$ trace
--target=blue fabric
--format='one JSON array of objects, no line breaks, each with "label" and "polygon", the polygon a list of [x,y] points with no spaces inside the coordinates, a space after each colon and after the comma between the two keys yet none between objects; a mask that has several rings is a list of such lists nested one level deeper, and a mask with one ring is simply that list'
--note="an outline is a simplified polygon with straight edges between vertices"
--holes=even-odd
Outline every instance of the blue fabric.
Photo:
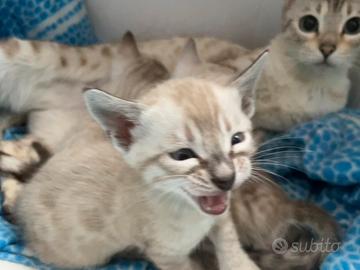
[{"label": "blue fabric", "polygon": [[360,110],[345,110],[341,112],[330,114],[322,119],[305,124],[295,129],[285,136],[277,137],[264,144],[257,157],[258,163],[265,165],[266,169],[275,172],[280,183],[294,199],[310,200],[322,207],[335,217],[343,229],[344,243],[338,251],[328,256],[321,269],[326,270],[335,270],[360,269]]},{"label": "blue fabric", "polygon": [[73,45],[85,45],[92,44],[97,41],[96,37],[87,14],[85,4],[83,0],[0,0],[0,38],[16,37],[24,39],[51,40]]}]

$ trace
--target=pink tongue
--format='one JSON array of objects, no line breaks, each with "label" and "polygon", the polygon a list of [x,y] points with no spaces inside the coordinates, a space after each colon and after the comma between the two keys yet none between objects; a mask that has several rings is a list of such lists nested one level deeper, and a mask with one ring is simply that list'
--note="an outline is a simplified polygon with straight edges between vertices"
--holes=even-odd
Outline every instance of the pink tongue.
[{"label": "pink tongue", "polygon": [[205,196],[199,197],[199,204],[201,208],[205,213],[213,215],[220,215],[224,213],[226,211],[227,207],[227,195],[226,193],[215,196]]}]

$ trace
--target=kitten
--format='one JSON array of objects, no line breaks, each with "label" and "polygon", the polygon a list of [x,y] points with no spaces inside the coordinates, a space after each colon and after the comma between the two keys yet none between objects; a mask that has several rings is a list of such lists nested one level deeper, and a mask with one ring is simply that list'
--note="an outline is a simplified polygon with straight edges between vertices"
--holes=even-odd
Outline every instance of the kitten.
[{"label": "kitten", "polygon": [[348,76],[349,70],[353,63],[355,56],[359,53],[360,43],[360,2],[356,0],[308,0],[304,1],[294,0],[287,0],[285,3],[283,19],[283,31],[271,43],[271,55],[258,89],[257,114],[254,119],[256,125],[270,130],[283,131],[289,129],[295,125],[343,108],[347,101],[350,83]]},{"label": "kitten", "polygon": [[[72,129],[76,127],[79,116],[78,109],[82,107],[80,90],[89,85],[107,89],[111,93],[118,95],[117,89],[121,89],[123,98],[130,98],[139,91],[134,86],[139,87],[138,80],[144,82],[143,78],[148,79],[160,79],[166,69],[162,64],[148,56],[141,54],[132,34],[128,32],[121,43],[107,44],[85,47],[74,47],[43,41],[28,41],[16,39],[11,39],[0,43],[0,64],[3,68],[0,72],[0,106],[5,107],[14,113],[28,114],[28,124],[29,136],[23,140],[0,144],[0,172],[21,175],[28,171],[32,171],[37,162],[43,163],[44,159],[35,148],[25,149],[40,142],[48,151],[53,154],[62,149],[64,141],[70,136]],[[190,42],[180,53],[177,65],[173,69],[173,77],[183,77],[190,74],[199,78],[208,79],[221,83],[228,83],[236,74],[232,68],[199,61],[194,43]],[[2,189],[7,191],[12,189],[17,192],[5,192],[9,194],[17,194],[20,188],[10,177],[9,184],[2,180]],[[10,212],[16,196],[11,195],[9,200],[5,200],[4,205],[6,212]],[[132,76],[135,71],[138,77]],[[129,80],[129,74],[133,79]]]},{"label": "kitten", "polygon": [[[266,56],[264,54],[246,71],[225,86],[202,79],[190,78],[149,81],[145,83],[138,79],[132,97],[123,100],[96,89],[87,90],[84,94],[87,107],[91,115],[106,132],[113,145],[98,127],[84,116],[77,131],[68,139],[65,147],[54,155],[26,185],[18,200],[15,214],[23,231],[28,246],[43,261],[61,267],[84,267],[103,264],[119,251],[135,246],[160,269],[183,270],[200,269],[188,256],[207,235],[214,243],[220,269],[258,269],[238,244],[236,231],[228,211],[232,190],[239,186],[250,176],[251,170],[250,158],[255,149],[251,134],[251,118],[254,113],[254,88]],[[132,81],[132,75],[139,79],[139,70],[134,70],[126,79]]]}]

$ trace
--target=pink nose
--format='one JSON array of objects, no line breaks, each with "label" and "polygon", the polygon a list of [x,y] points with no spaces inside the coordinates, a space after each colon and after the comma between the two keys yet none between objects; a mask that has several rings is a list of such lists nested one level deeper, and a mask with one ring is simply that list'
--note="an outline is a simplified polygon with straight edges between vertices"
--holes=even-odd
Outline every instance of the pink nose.
[{"label": "pink nose", "polygon": [[336,49],[336,45],[334,44],[321,44],[319,48],[325,58],[327,58],[332,54],[334,53]]}]

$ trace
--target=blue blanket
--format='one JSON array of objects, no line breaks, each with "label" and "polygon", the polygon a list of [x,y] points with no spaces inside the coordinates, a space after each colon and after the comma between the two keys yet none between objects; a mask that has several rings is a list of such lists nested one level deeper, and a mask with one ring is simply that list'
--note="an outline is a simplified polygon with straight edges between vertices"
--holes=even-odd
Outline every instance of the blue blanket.
[{"label": "blue blanket", "polygon": [[87,14],[86,8],[83,0],[0,0],[0,38],[14,37],[26,39],[49,40],[57,41],[63,43],[75,45],[86,45],[91,44],[97,41],[96,37]]},{"label": "blue blanket", "polygon": [[328,256],[321,269],[326,270],[337,270],[360,269],[360,111],[345,110],[338,113],[331,114],[319,120],[302,125],[288,134],[273,139],[264,144],[258,155],[258,159],[263,159],[267,169],[275,173],[280,183],[292,198],[313,201],[334,216],[342,227],[344,243],[340,249]]}]

